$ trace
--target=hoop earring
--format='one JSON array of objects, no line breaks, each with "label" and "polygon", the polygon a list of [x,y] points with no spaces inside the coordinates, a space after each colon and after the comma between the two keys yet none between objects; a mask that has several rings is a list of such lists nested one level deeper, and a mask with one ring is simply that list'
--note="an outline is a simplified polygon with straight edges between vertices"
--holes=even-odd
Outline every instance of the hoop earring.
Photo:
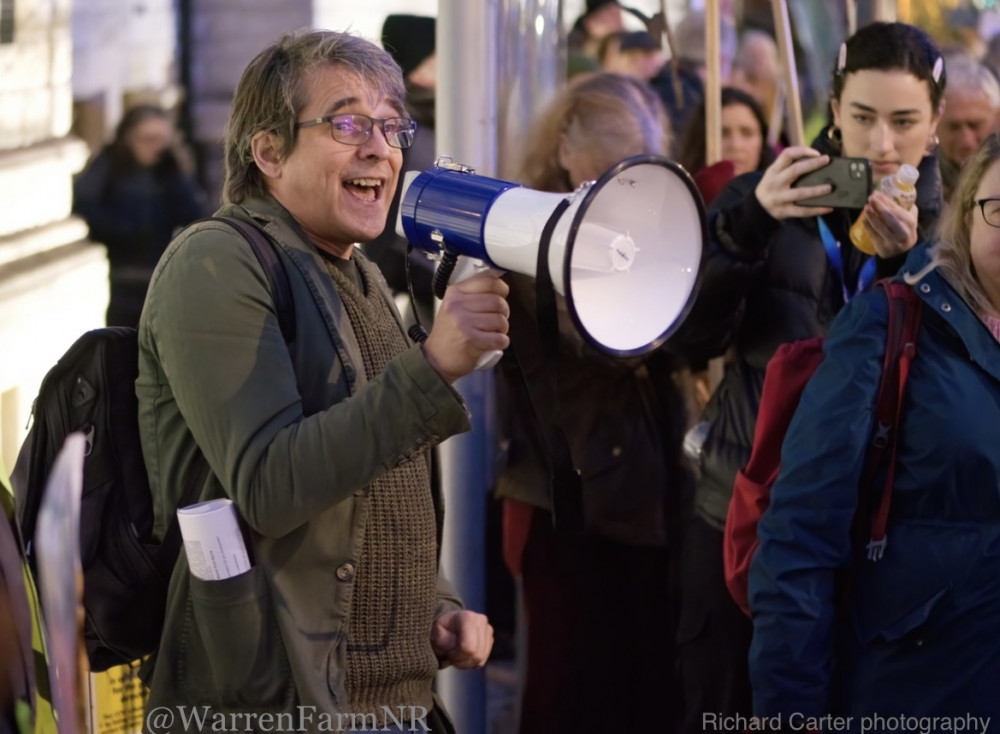
[{"label": "hoop earring", "polygon": [[841,131],[838,127],[831,125],[827,130],[826,136],[829,142],[836,150],[839,153],[842,147],[842,135]]}]

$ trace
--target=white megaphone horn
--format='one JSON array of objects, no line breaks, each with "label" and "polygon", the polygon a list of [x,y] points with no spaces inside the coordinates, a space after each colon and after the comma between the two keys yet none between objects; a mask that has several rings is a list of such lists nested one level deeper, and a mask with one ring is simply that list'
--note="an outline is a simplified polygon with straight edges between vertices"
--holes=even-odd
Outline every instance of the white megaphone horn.
[{"label": "white megaphone horn", "polygon": [[[704,205],[692,178],[680,166],[660,156],[644,155],[622,160],[594,182],[587,182],[571,194],[539,192],[510,182],[484,177],[443,157],[429,170],[406,174],[397,223],[398,234],[431,257],[460,262],[449,282],[456,282],[484,270],[513,271],[538,278],[539,254],[548,267],[554,290],[564,296],[573,322],[584,339],[602,353],[616,357],[638,357],[658,348],[684,320],[696,294],[707,233]],[[479,366],[491,366],[499,357],[499,352]]]}]

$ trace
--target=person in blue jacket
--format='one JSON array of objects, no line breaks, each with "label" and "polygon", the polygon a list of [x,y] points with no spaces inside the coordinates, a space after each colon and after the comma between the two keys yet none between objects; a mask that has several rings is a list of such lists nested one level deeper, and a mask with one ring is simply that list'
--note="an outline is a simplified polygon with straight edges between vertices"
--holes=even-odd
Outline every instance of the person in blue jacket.
[{"label": "person in blue jacket", "polygon": [[[899,731],[900,717],[959,717],[982,732],[985,717],[1000,718],[1000,454],[997,441],[1000,416],[1000,140],[994,133],[983,143],[961,174],[953,202],[943,215],[936,244],[915,247],[898,276],[913,286],[925,305],[899,422],[896,472],[883,557],[873,563],[850,541],[854,515],[868,522],[879,497],[859,505],[857,488],[872,431],[873,409],[886,341],[888,301],[878,289],[858,296],[838,315],[825,343],[825,359],[804,392],[782,449],[782,470],[758,529],[759,546],[751,565],[749,589],[753,626],[750,665],[755,714],[763,716],[840,715],[849,730]],[[845,577],[851,590],[845,602],[834,590]],[[931,729],[940,731],[955,719],[941,718]]]}]

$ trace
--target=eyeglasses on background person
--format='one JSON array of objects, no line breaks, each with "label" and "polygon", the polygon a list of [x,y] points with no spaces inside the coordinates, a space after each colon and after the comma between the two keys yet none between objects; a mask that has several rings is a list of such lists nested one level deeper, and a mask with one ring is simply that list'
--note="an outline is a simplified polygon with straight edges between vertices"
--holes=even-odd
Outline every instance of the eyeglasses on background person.
[{"label": "eyeglasses on background person", "polygon": [[342,143],[355,146],[364,144],[369,138],[376,123],[380,125],[385,138],[390,146],[402,149],[409,148],[413,143],[418,125],[414,120],[402,117],[382,118],[375,118],[362,114],[335,114],[297,123],[296,128],[308,127],[329,123],[333,139]]},{"label": "eyeglasses on background person", "polygon": [[984,221],[991,226],[1000,228],[1000,198],[986,198],[975,201],[981,210]]}]

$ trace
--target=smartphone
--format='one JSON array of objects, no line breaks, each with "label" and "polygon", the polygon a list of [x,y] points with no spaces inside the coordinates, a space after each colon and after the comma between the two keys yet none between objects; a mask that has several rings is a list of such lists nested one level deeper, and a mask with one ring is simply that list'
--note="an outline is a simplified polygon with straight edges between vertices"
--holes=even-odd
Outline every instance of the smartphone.
[{"label": "smartphone", "polygon": [[872,190],[872,178],[870,160],[862,158],[833,157],[826,166],[805,174],[792,183],[792,187],[796,188],[827,184],[832,184],[832,191],[826,195],[799,200],[794,203],[804,206],[810,206],[860,209],[864,207]]}]

